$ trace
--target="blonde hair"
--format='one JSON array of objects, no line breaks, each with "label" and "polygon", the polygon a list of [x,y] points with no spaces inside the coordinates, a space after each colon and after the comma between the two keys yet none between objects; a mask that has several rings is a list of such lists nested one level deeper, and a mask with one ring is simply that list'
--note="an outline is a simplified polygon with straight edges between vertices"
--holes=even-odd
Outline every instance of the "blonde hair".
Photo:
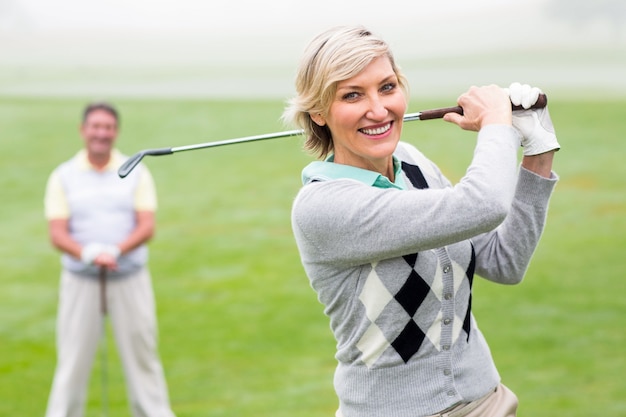
[{"label": "blonde hair", "polygon": [[327,126],[319,126],[311,119],[310,114],[320,114],[325,118],[333,101],[338,83],[358,75],[374,60],[382,56],[388,57],[401,89],[408,98],[408,82],[396,64],[388,44],[363,26],[338,26],[330,29],[316,36],[306,48],[296,73],[296,96],[289,101],[282,117],[284,122],[295,125],[304,130],[306,138],[304,146],[305,150],[318,154],[322,159],[334,150],[331,132]]}]

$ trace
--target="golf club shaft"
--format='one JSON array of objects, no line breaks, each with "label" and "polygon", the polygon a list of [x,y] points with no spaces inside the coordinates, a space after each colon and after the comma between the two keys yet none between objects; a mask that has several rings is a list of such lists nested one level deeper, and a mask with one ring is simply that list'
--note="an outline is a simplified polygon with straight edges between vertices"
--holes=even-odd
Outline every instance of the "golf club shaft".
[{"label": "golf club shaft", "polygon": [[106,317],[107,313],[106,289],[106,279],[107,271],[105,266],[101,266],[99,272],[100,297],[100,310],[103,317]]},{"label": "golf club shaft", "polygon": [[[208,148],[233,144],[248,142],[297,136],[303,134],[304,130],[291,130],[286,131],[232,139],[176,147],[151,149],[144,150],[137,153],[130,157],[118,170],[118,175],[122,178],[126,177],[143,158],[144,156],[149,155],[153,156],[166,155],[178,152]],[[463,114],[463,109],[459,106],[427,110],[421,112],[404,114],[403,121],[426,120],[439,119],[448,113],[454,113]],[[547,104],[547,95],[541,94],[532,108],[544,108]],[[522,110],[522,106],[516,106],[512,105],[512,110]]]},{"label": "golf club shaft", "polygon": [[106,267],[102,266],[101,265],[99,273],[100,299],[100,309],[102,316],[102,340],[100,341],[101,345],[101,382],[102,404],[102,417],[109,417],[108,406],[108,362],[106,330],[106,318],[108,311],[106,296],[106,288],[107,272]]}]

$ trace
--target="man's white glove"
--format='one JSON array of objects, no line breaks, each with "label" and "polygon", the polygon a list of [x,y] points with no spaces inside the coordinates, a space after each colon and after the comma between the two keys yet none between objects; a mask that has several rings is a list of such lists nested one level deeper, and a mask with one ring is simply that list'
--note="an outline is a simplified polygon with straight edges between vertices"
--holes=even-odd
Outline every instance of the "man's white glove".
[{"label": "man's white glove", "polygon": [[559,150],[560,146],[557,140],[552,122],[547,107],[536,109],[530,109],[531,106],[535,104],[541,92],[539,88],[528,85],[515,82],[508,87],[504,89],[508,94],[513,105],[522,106],[524,110],[514,110],[512,114],[512,123],[514,128],[518,130],[522,138],[521,144],[523,148],[523,154],[526,156],[531,156],[555,150]]},{"label": "man's white glove", "polygon": [[98,255],[102,253],[103,249],[103,245],[99,243],[89,243],[82,248],[81,253],[81,261],[87,265],[91,265]]},{"label": "man's white glove", "polygon": [[81,255],[81,261],[87,265],[91,265],[98,256],[103,253],[110,255],[117,260],[120,255],[120,250],[118,246],[114,245],[110,245],[98,243],[89,243],[82,248]]}]

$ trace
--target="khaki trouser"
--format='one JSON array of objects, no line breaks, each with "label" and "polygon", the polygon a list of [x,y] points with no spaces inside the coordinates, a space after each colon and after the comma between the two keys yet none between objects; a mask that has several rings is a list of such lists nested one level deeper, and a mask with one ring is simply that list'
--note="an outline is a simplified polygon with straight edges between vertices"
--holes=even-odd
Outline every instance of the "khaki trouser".
[{"label": "khaki trouser", "polygon": [[515,417],[518,404],[518,400],[515,394],[501,383],[493,392],[473,402],[460,404],[444,412],[436,414],[430,417]]},{"label": "khaki trouser", "polygon": [[[132,414],[136,417],[172,417],[164,374],[157,351],[157,327],[154,296],[149,272],[145,268],[126,278],[108,280],[106,285],[108,314],[113,330],[119,354],[123,365]],[[88,279],[64,270],[62,274],[57,322],[57,364],[47,409],[46,417],[83,417],[88,383],[93,361],[103,334],[103,318],[100,308],[100,286],[97,279]]]},{"label": "khaki trouser", "polygon": [[[477,400],[470,403],[466,403],[460,404],[442,412],[428,417],[515,417],[518,404],[518,400],[515,394],[501,383],[494,391]],[[336,417],[344,417],[340,410],[337,410]]]}]

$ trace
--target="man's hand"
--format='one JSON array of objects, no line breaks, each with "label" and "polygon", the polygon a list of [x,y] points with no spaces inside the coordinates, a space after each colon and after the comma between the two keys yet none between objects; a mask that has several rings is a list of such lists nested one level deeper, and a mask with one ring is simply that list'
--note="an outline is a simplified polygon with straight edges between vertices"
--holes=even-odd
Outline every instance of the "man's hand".
[{"label": "man's hand", "polygon": [[89,243],[82,248],[81,253],[81,261],[87,265],[91,265],[97,257],[102,251],[103,244],[97,243]]},{"label": "man's hand", "polygon": [[81,261],[88,265],[94,265],[113,270],[117,269],[117,261],[120,255],[120,250],[116,245],[112,245],[97,243],[89,243],[82,248],[81,255]]}]

